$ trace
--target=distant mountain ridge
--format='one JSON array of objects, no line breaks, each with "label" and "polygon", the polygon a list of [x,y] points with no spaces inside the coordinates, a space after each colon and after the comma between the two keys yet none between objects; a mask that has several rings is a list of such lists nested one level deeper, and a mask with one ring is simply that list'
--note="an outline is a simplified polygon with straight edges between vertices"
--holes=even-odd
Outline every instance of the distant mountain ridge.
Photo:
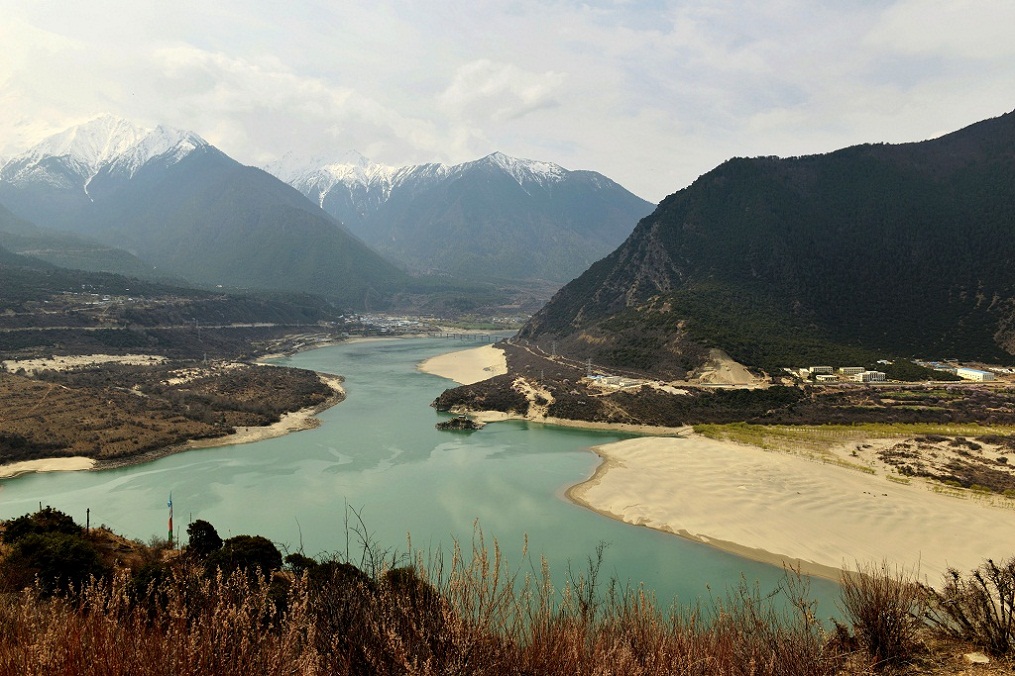
[{"label": "distant mountain ridge", "polygon": [[81,234],[130,251],[164,274],[174,274],[200,284],[319,293],[358,308],[375,303],[404,281],[404,275],[295,190],[261,170],[239,164],[195,134],[163,127],[145,129],[111,116],[103,116],[46,139],[28,151],[7,161],[0,170],[0,203],[21,218],[41,226]]},{"label": "distant mountain ridge", "polygon": [[88,238],[41,228],[19,218],[0,204],[0,245],[14,253],[33,257],[61,267],[96,272],[107,272],[139,277],[154,277],[154,270],[139,259],[123,249],[105,245]]},{"label": "distant mountain ridge", "polygon": [[641,221],[624,244],[563,289],[523,328],[519,337],[608,364],[677,372],[701,365],[709,347],[721,347],[743,363],[773,371],[799,363],[848,363],[878,354],[1011,362],[1015,349],[1015,123],[1014,112],[933,140],[899,145],[862,145],[823,155],[785,159],[773,158],[731,159],[663,201],[653,214]]},{"label": "distant mountain ridge", "polygon": [[337,163],[314,161],[302,164],[289,157],[265,167],[329,212],[374,249],[414,270],[473,279],[542,279],[565,283],[622,242],[639,219],[652,211],[652,205],[601,174],[589,171],[570,171],[554,163],[514,158],[498,152],[471,162],[455,165],[435,163],[397,167],[374,164],[357,153],[349,153]]}]

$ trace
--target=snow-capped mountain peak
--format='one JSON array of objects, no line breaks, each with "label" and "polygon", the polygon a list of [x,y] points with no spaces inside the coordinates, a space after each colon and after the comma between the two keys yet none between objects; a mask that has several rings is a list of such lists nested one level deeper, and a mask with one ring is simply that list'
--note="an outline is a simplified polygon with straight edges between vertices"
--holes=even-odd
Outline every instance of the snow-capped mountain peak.
[{"label": "snow-capped mountain peak", "polygon": [[87,122],[67,129],[45,139],[33,147],[26,154],[40,159],[47,157],[67,157],[86,167],[96,168],[127,151],[144,137],[145,131],[129,122],[111,115],[103,115]]},{"label": "snow-capped mountain peak", "polygon": [[465,174],[477,168],[492,167],[509,175],[524,189],[534,183],[542,186],[563,181],[570,172],[555,163],[515,158],[500,152],[496,152],[477,160],[455,165],[432,163],[399,167],[374,163],[356,151],[348,151],[336,161],[310,160],[299,159],[288,153],[264,169],[315,199],[323,206],[324,200],[334,187],[341,184],[350,189],[359,191],[366,190],[381,195],[381,201],[387,198],[393,187],[400,184],[439,181],[452,176]]},{"label": "snow-capped mountain peak", "polygon": [[85,186],[98,172],[107,169],[132,177],[136,171],[154,158],[163,157],[171,164],[177,162],[197,148],[209,145],[195,133],[162,126],[144,128],[112,115],[105,114],[50,136],[20,155],[9,159],[4,165],[0,178],[12,181],[39,177],[41,163],[51,158],[59,160],[64,167],[83,180]]},{"label": "snow-capped mountain peak", "polygon": [[540,183],[561,181],[568,172],[559,165],[549,162],[515,158],[498,151],[491,154],[477,161],[477,163],[486,163],[497,167],[508,173],[521,185],[530,180],[534,180]]}]

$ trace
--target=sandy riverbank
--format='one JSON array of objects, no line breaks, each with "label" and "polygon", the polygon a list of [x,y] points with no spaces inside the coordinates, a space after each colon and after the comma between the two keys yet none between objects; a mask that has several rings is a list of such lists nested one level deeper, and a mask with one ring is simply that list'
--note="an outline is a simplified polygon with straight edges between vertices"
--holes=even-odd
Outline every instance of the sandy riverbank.
[{"label": "sandy riverbank", "polygon": [[877,476],[796,456],[691,435],[679,438],[646,437],[604,445],[594,449],[604,460],[590,479],[569,489],[568,496],[577,503],[624,522],[651,527],[710,544],[739,555],[776,564],[797,563],[808,573],[836,578],[842,568],[853,569],[858,563],[887,561],[918,572],[926,582],[938,586],[947,567],[969,572],[989,557],[999,561],[1011,555],[1010,543],[1015,541],[1015,519],[1012,511],[983,501],[940,494],[921,483],[901,485]]},{"label": "sandy riverbank", "polygon": [[0,479],[4,479],[16,477],[22,474],[35,472],[72,471],[92,469],[96,465],[96,460],[87,457],[73,456],[75,457],[51,458],[17,462],[0,466]]},{"label": "sandy riverbank", "polygon": [[442,354],[425,360],[417,367],[420,371],[450,379],[461,385],[469,385],[499,375],[507,373],[507,364],[504,352],[493,345],[484,345],[479,347]]}]

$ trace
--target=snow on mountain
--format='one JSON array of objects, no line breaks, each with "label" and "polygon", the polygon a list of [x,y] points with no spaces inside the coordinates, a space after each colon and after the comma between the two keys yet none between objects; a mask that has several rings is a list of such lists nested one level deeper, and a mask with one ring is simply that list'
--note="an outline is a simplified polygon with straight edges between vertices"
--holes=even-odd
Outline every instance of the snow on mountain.
[{"label": "snow on mountain", "polygon": [[516,158],[497,152],[473,161],[454,165],[434,163],[397,167],[375,164],[357,153],[349,153],[336,162],[302,162],[288,155],[266,169],[299,190],[375,250],[414,271],[483,280],[534,279],[565,282],[622,243],[638,220],[651,212],[653,207],[606,177],[591,171],[571,171],[553,163]]},{"label": "snow on mountain", "polygon": [[143,166],[154,159],[163,158],[168,165],[180,161],[195,149],[209,145],[199,136],[191,132],[166,127],[144,128],[112,115],[103,115],[90,121],[50,136],[20,155],[11,158],[0,166],[0,180],[15,183],[40,182],[62,184],[79,179],[81,188],[87,193],[87,185],[99,172],[104,171],[130,178]]},{"label": "snow on mountain", "polygon": [[361,214],[389,199],[394,189],[430,184],[463,175],[478,169],[489,168],[506,173],[528,193],[532,185],[544,187],[565,180],[571,172],[554,163],[515,158],[498,152],[474,161],[453,165],[431,163],[398,167],[373,163],[356,151],[349,151],[336,162],[316,160],[305,161],[288,154],[275,162],[266,166],[265,170],[293,186],[318,203],[323,208],[328,197],[337,186],[343,186],[350,194]]},{"label": "snow on mountain", "polygon": [[490,155],[470,163],[460,166],[464,168],[483,164],[495,167],[509,174],[524,189],[528,183],[534,182],[540,185],[545,185],[563,181],[570,172],[557,164],[549,162],[530,160],[511,157],[500,152],[495,152]]}]

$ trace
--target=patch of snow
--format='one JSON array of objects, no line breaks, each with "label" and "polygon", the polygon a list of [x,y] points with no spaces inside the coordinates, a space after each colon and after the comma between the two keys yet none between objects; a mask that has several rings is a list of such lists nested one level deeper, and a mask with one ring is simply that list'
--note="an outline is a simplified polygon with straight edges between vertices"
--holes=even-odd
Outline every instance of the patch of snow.
[{"label": "patch of snow", "polygon": [[145,164],[156,158],[164,158],[171,164],[181,160],[198,147],[207,146],[207,142],[194,133],[160,126],[153,129],[140,127],[126,120],[107,114],[48,137],[24,153],[8,160],[0,171],[0,178],[13,182],[35,182],[64,183],[51,176],[45,165],[56,161],[55,171],[63,171],[79,178],[85,194],[89,196],[88,185],[99,172],[107,170],[131,177]]}]

